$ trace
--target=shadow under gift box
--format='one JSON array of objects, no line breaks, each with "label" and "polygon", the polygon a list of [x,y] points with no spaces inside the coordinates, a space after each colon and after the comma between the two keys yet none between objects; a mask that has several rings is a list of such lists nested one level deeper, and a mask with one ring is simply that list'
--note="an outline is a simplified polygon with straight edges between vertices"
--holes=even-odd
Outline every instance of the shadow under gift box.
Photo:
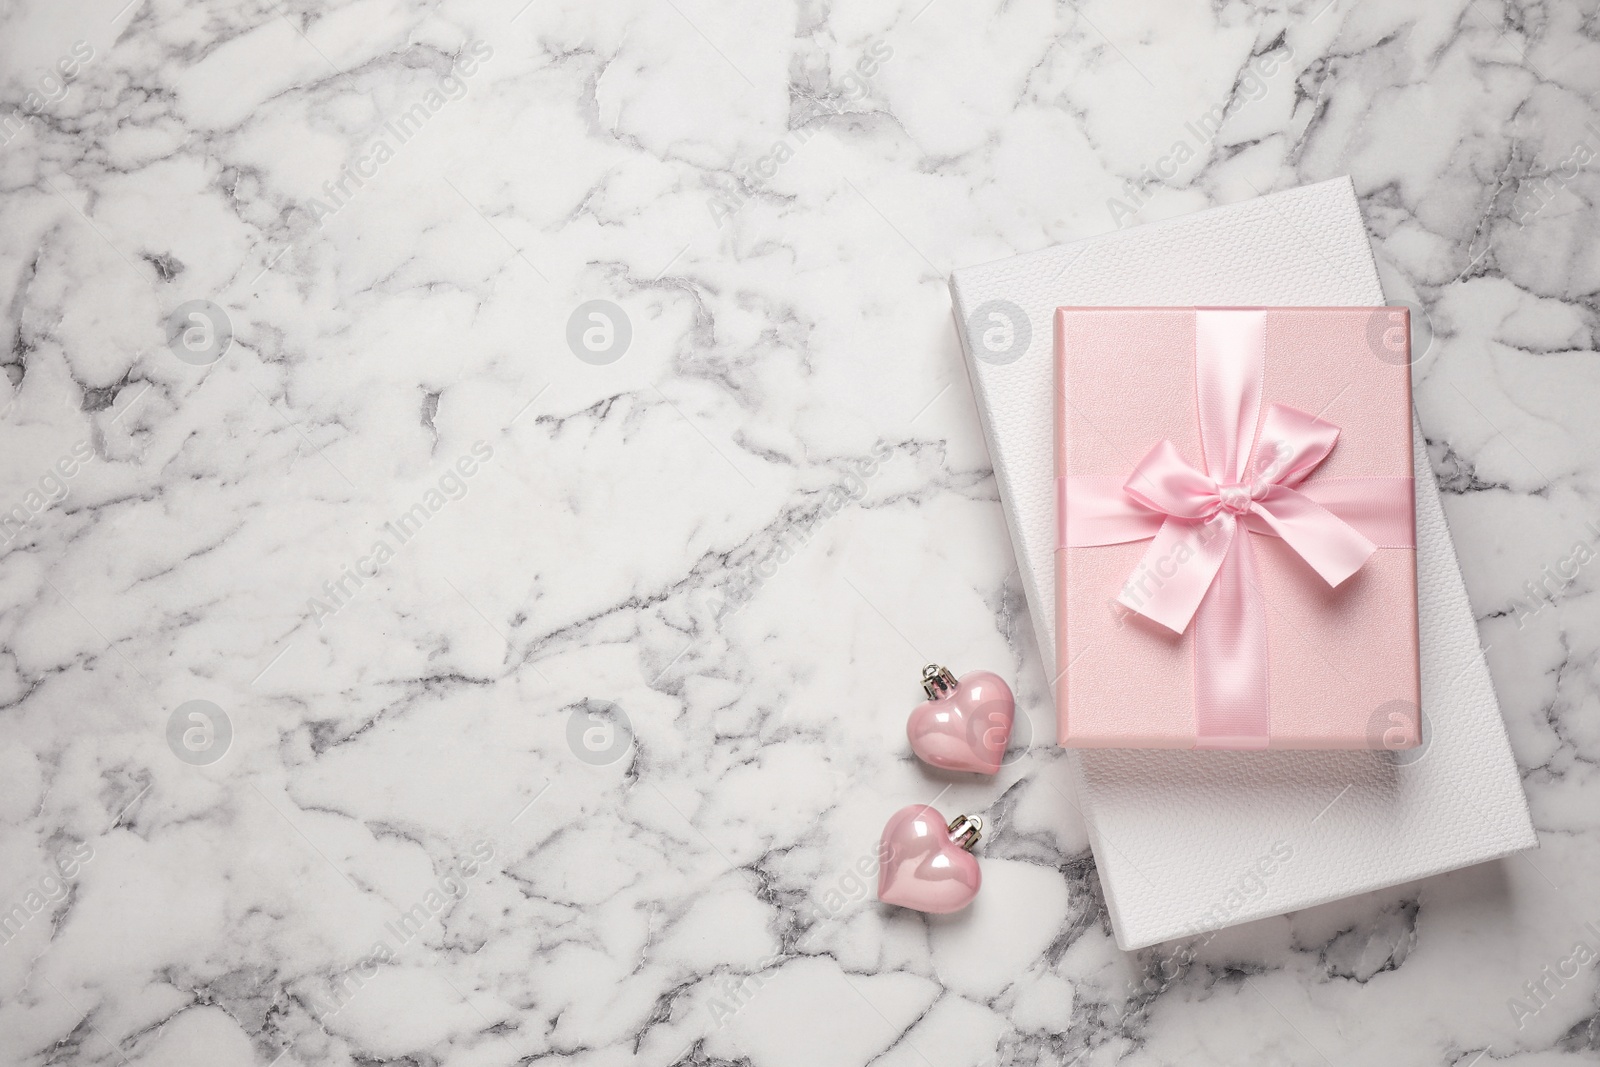
[{"label": "shadow under gift box", "polygon": [[[1196,629],[1205,622],[1205,607],[1179,634],[1119,603],[1119,596],[1139,602],[1183,563],[1168,564],[1158,576],[1143,565],[1151,540],[1056,548],[1058,664],[1068,665],[1057,689],[1059,743],[1077,747],[1157,748],[1406,749],[1421,740],[1415,542],[1410,479],[1413,473],[1410,360],[1383,345],[1405,342],[1406,330],[1386,330],[1396,308],[1249,308],[1266,314],[1259,418],[1242,431],[1247,456],[1272,405],[1285,405],[1340,428],[1336,444],[1298,487],[1308,493],[1343,479],[1394,479],[1403,494],[1405,535],[1384,540],[1356,572],[1333,587],[1281,538],[1240,528],[1236,536],[1248,539],[1246,588],[1260,603],[1266,642],[1266,728],[1246,737],[1212,727],[1197,709],[1197,677],[1207,669],[1226,671],[1228,665],[1196,661]],[[1142,308],[1059,308],[1056,313],[1056,469],[1062,526],[1068,516],[1067,480],[1098,477],[1124,484],[1155,445],[1168,440],[1187,464],[1205,472],[1196,378],[1197,322],[1201,314],[1248,309]]]}]

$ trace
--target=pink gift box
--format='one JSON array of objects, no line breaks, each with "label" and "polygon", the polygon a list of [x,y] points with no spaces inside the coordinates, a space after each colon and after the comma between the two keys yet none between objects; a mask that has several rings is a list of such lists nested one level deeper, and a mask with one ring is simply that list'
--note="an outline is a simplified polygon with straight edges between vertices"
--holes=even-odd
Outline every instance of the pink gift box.
[{"label": "pink gift box", "polygon": [[1058,651],[1064,675],[1056,688],[1059,743],[1079,747],[1290,749],[1412,748],[1421,741],[1408,318],[1401,308],[1061,308],[1055,313]]}]

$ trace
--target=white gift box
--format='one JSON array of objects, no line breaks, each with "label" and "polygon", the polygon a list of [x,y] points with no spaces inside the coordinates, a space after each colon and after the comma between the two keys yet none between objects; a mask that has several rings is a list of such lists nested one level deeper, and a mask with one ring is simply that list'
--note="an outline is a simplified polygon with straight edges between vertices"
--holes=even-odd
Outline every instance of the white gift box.
[{"label": "white gift box", "polygon": [[[1520,777],[1509,746],[1420,431],[1416,431],[1416,495],[1423,746],[1407,752],[1080,750],[1071,753],[1079,796],[1118,945],[1130,949],[1283,913],[1508,855],[1536,845]],[[1350,180],[1343,178],[953,272],[951,283],[955,314],[1044,663],[1055,678],[1052,316],[1056,306],[1376,306],[1385,303]]]}]

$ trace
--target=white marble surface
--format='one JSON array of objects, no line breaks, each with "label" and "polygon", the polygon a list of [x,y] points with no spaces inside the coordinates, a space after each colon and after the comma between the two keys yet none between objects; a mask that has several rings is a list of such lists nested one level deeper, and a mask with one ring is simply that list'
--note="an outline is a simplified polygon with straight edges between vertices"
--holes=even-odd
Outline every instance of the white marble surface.
[{"label": "white marble surface", "polygon": [[[1087,3],[715,4],[700,0],[263,3],[8,0],[0,5],[0,449],[0,594],[0,1058],[14,1064],[887,1064],[1566,1064],[1600,1058],[1596,962],[1600,941],[1600,710],[1596,565],[1574,543],[1600,541],[1595,362],[1600,55],[1593,4],[1324,2],[1281,6]],[[1537,853],[1222,933],[1190,954],[1114,949],[1060,753],[1037,744],[993,782],[941,778],[906,755],[902,730],[924,661],[1007,673],[1034,728],[1048,729],[1046,690],[948,313],[950,268],[1347,172],[1355,178],[1390,295],[1426,307],[1434,339],[1417,368],[1417,399],[1542,841]],[[853,873],[895,807],[937,796],[944,811],[983,814],[985,890],[969,913],[937,920],[883,909]],[[632,337],[609,363],[603,322],[571,317],[595,299],[620,307]],[[168,337],[167,319],[208,302],[231,335]]]}]

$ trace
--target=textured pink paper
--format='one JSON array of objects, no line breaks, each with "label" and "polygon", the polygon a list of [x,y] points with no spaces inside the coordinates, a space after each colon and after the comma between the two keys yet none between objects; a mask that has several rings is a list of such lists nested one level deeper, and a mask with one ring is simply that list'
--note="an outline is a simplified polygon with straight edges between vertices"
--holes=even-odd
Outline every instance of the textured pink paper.
[{"label": "textured pink paper", "polygon": [[[1384,748],[1386,730],[1418,730],[1419,682],[1414,548],[1381,548],[1358,573],[1333,590],[1277,538],[1250,535],[1267,612],[1271,748]],[[1061,744],[1085,747],[1195,747],[1193,627],[1180,636],[1118,606],[1114,599],[1148,547],[1145,541],[1111,546],[1062,549],[1057,551],[1058,654],[1067,674],[1058,687],[1058,737]],[[1166,438],[1194,462],[1201,458],[1195,395],[1195,311],[1181,308],[1061,308],[1056,315],[1057,475],[1127,476],[1153,445]],[[1338,445],[1310,479],[1364,476],[1408,477],[1412,474],[1409,365],[1384,345],[1394,308],[1275,308],[1268,311],[1263,409],[1276,401],[1319,416],[1341,427]]]}]

